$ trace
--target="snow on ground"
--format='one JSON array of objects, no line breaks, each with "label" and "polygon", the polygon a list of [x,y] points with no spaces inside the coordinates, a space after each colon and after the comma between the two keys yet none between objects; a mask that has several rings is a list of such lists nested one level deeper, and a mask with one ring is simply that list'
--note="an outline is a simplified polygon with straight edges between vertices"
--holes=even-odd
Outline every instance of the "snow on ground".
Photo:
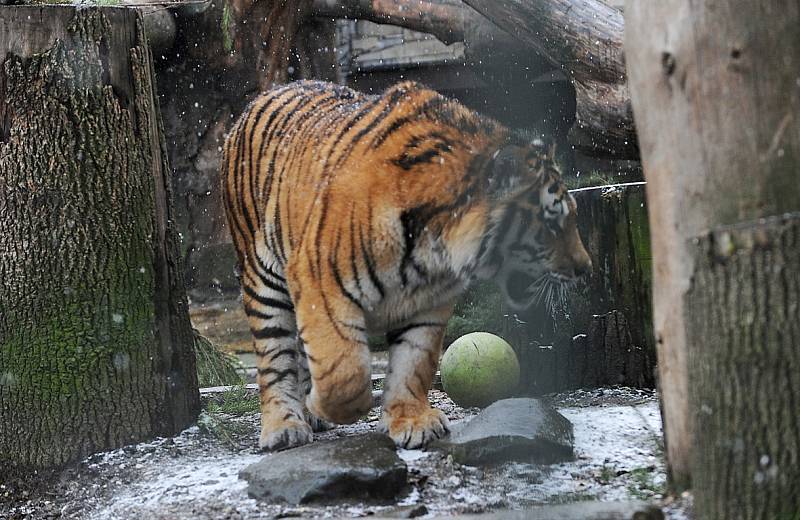
[{"label": "snow on ground", "polygon": [[[225,444],[194,427],[171,439],[162,439],[93,456],[79,466],[69,485],[54,490],[42,515],[34,500],[15,511],[32,513],[15,517],[44,518],[47,512],[93,519],[269,518],[289,516],[340,517],[387,514],[400,508],[424,505],[429,515],[492,511],[501,508],[517,509],[534,504],[592,499],[607,500],[644,499],[659,500],[666,479],[661,443],[661,422],[657,400],[653,393],[626,389],[611,389],[557,396],[552,401],[574,425],[576,460],[548,466],[513,463],[491,468],[463,467],[437,452],[401,449],[398,454],[409,466],[409,492],[392,505],[339,504],[332,506],[295,506],[260,504],[247,496],[245,483],[238,479],[238,471],[262,457],[254,449],[258,432],[258,414],[239,419],[247,431],[237,445]],[[317,438],[326,439],[373,430],[376,423],[374,415],[370,420],[322,433]],[[433,400],[457,423],[476,411],[457,408],[443,393],[434,391]],[[683,520],[685,507],[679,503],[664,508],[668,518]]]}]

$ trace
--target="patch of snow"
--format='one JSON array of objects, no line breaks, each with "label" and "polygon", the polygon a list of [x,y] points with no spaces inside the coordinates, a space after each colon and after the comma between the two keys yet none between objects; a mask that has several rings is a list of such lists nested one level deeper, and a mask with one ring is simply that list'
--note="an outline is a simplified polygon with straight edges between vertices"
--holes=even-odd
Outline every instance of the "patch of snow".
[{"label": "patch of snow", "polygon": [[254,507],[257,502],[246,495],[246,482],[238,478],[239,470],[261,459],[262,455],[240,454],[231,454],[189,459],[177,459],[172,463],[164,463],[146,468],[136,483],[121,488],[110,504],[94,513],[90,518],[94,520],[112,519],[126,517],[126,513],[132,510],[147,511],[157,511],[166,506],[184,506],[186,511],[191,511],[193,505],[199,502],[227,502],[233,504],[239,504],[250,501]]},{"label": "patch of snow", "polygon": [[636,406],[619,406],[596,408],[561,409],[560,412],[573,423],[576,456],[597,463],[612,464],[617,470],[629,470],[656,465],[662,463],[661,458],[657,456],[661,433],[661,421],[658,403],[652,402]]},{"label": "patch of snow", "polygon": [[428,457],[431,453],[420,450],[416,450],[398,449],[397,452],[398,456],[405,462],[408,463],[412,462]]},{"label": "patch of snow", "polygon": [[407,496],[398,502],[398,506],[405,506],[414,505],[420,502],[421,496],[419,491],[415,486]]}]

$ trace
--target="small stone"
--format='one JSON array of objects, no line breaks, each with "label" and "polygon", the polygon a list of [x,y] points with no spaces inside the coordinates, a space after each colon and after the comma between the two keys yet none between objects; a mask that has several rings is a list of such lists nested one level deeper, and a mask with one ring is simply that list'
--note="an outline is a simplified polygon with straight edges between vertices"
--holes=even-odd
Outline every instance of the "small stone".
[{"label": "small stone", "polygon": [[573,460],[573,437],[572,424],[562,415],[554,409],[535,399],[523,398],[513,398],[495,402],[475,417],[464,424],[452,426],[452,433],[444,439],[435,442],[429,447],[448,453],[457,463],[469,465],[493,465],[508,461],[529,462],[548,464]]},{"label": "small stone", "polygon": [[315,443],[282,452],[266,455],[262,460],[243,469],[238,476],[248,482],[248,495],[259,500],[297,504],[312,502],[333,502],[351,499],[379,501],[391,499],[405,489],[408,468],[395,452],[395,445],[389,437],[379,434],[372,433],[360,436],[340,438],[329,441]]}]

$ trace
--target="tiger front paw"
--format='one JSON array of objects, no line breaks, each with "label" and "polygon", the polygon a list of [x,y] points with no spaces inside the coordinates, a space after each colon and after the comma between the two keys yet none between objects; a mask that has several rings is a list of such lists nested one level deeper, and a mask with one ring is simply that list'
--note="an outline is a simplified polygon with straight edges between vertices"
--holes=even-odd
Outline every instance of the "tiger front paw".
[{"label": "tiger front paw", "polygon": [[[444,437],[449,431],[449,422],[444,413],[437,409],[428,406],[415,414],[392,413],[384,410],[379,427],[380,431],[387,433],[397,446],[406,449],[415,449],[423,447],[434,440]],[[398,407],[402,410],[406,410],[406,407]],[[412,410],[419,407],[411,407]]]},{"label": "tiger front paw", "polygon": [[264,451],[278,451],[296,447],[310,443],[313,439],[312,427],[308,423],[292,418],[290,418],[277,427],[272,427],[269,425],[262,425],[259,441],[259,448]]}]

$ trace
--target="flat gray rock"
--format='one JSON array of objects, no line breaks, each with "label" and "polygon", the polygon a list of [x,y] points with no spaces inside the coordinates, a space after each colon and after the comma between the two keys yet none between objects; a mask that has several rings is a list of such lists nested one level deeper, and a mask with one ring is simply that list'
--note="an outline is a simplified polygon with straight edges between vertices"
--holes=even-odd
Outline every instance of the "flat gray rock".
[{"label": "flat gray rock", "polygon": [[456,462],[469,465],[491,465],[509,461],[530,462],[550,464],[574,459],[572,423],[554,409],[538,400],[527,398],[514,398],[497,401],[482,411],[475,417],[464,424],[454,426],[449,436],[432,444],[430,448],[440,450],[451,454]]},{"label": "flat gray rock", "polygon": [[258,500],[296,504],[312,502],[333,502],[347,499],[370,500],[388,500],[403,491],[406,484],[407,466],[396,454],[393,441],[385,435],[371,433],[364,435],[314,443],[282,452],[267,455],[258,462],[246,467],[239,473],[239,477],[248,482],[247,494]]}]

